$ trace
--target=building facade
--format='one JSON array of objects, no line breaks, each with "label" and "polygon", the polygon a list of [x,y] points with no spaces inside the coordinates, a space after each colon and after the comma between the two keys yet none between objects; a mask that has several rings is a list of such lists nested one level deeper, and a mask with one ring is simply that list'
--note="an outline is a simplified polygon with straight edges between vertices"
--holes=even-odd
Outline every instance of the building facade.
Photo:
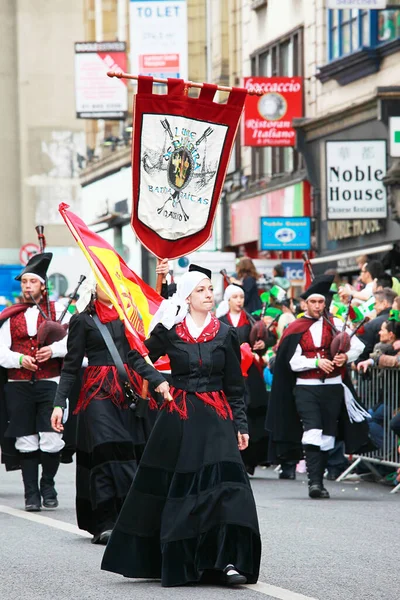
[{"label": "building facade", "polygon": [[[389,156],[389,120],[398,114],[399,87],[400,6],[398,1],[389,2],[386,10],[328,9],[326,0],[188,0],[188,79],[240,86],[246,78],[268,77],[302,80],[302,113],[293,121],[296,132],[295,145],[245,146],[243,132],[238,134],[227,175],[213,237],[207,249],[229,251],[254,258],[262,271],[269,275],[274,264],[283,260],[288,272],[299,275],[301,252],[260,249],[260,220],[264,217],[310,218],[312,223],[311,250],[317,271],[332,267],[351,273],[355,265],[355,257],[364,250],[381,257],[392,251],[391,260],[397,251],[395,245],[399,236],[396,185],[387,185],[397,161]],[[154,262],[135,240],[129,224],[131,205],[129,134],[132,116],[129,112],[126,122],[89,121],[85,123],[88,152],[81,174],[83,209],[86,219],[100,230],[146,279],[151,280]],[[129,57],[129,0],[87,0],[84,9],[85,40],[126,40]],[[129,86],[130,106],[134,87]]]},{"label": "building facade", "polygon": [[[5,0],[0,3],[0,31],[2,92],[0,96],[0,108],[3,119],[0,135],[0,178],[1,184],[0,261],[1,265],[20,265],[21,247],[29,243],[37,244],[35,225],[44,224],[48,247],[68,261],[68,252],[73,244],[71,236],[63,224],[57,210],[59,202],[65,202],[75,209],[80,205],[80,188],[77,154],[84,152],[85,142],[83,125],[75,118],[74,103],[74,41],[83,36],[83,0],[66,3],[61,0]],[[8,293],[2,288],[0,295]],[[74,288],[74,278],[69,285]],[[71,270],[71,278],[77,277]]]},{"label": "building facade", "polygon": [[260,218],[275,216],[309,216],[312,220],[311,248],[316,272],[334,268],[351,275],[357,267],[355,258],[365,252],[393,263],[397,255],[396,243],[399,238],[396,159],[389,155],[389,120],[399,114],[400,54],[400,3],[388,1],[386,10],[328,9],[326,0],[241,0],[241,30],[242,77],[303,77],[303,116],[294,120],[297,144],[293,147],[245,147],[241,138],[241,147],[234,171],[227,178],[228,247],[236,252],[264,261],[264,272],[279,260],[298,261],[301,255],[297,253],[262,252],[260,246]]},{"label": "building facade", "polygon": [[0,16],[3,81],[4,85],[0,100],[3,119],[0,168],[2,183],[3,211],[8,217],[1,222],[2,252],[8,254],[1,259],[18,259],[18,250],[22,244],[33,240],[32,229],[37,222],[46,226],[46,237],[50,246],[68,245],[69,237],[57,215],[58,202],[64,201],[73,206],[78,202],[80,190],[76,154],[84,148],[83,125],[75,118],[74,103],[74,76],[73,45],[76,38],[83,35],[83,0],[66,4],[60,0],[39,0],[34,3],[25,0],[17,2],[10,1],[2,2]]},{"label": "building facade", "polygon": [[305,118],[297,122],[298,147],[302,153],[314,192],[317,246],[319,257],[314,260],[317,272],[333,266],[343,273],[355,274],[358,268],[356,258],[363,254],[384,260],[387,266],[392,265],[396,252],[396,244],[400,236],[400,227],[394,211],[391,191],[387,184],[387,176],[396,161],[390,155],[389,123],[391,118],[400,115],[400,9],[398,2],[387,2],[386,10],[327,10],[321,0],[313,10],[309,7],[305,14],[305,30],[315,32],[314,41],[306,44],[306,94],[308,100]]}]

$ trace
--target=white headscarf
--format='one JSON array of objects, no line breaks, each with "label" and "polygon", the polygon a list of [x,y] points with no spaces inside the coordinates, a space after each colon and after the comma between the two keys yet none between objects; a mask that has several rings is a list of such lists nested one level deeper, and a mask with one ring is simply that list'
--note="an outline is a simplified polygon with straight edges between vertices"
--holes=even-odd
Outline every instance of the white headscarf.
[{"label": "white headscarf", "polygon": [[223,298],[216,311],[216,317],[219,318],[225,315],[229,312],[229,300],[236,292],[241,291],[244,295],[244,291],[239,286],[234,284],[229,284],[225,290]]},{"label": "white headscarf", "polygon": [[172,297],[167,300],[163,300],[159,308],[153,318],[150,325],[149,332],[153,330],[157,324],[161,323],[168,330],[178,323],[182,322],[188,313],[188,306],[187,299],[202,280],[207,279],[206,275],[199,271],[191,271],[184,274],[179,280],[177,286],[177,291]]},{"label": "white headscarf", "polygon": [[79,313],[83,312],[86,308],[90,302],[92,296],[96,290],[96,280],[93,272],[91,271],[87,277],[82,284],[79,293],[79,298],[76,304],[76,308]]}]

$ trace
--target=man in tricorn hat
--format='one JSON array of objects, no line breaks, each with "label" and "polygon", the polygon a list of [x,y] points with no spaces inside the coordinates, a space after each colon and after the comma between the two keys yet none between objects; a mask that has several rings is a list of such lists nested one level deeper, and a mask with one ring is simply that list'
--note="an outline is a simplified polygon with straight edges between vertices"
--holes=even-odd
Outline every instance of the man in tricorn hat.
[{"label": "man in tricorn hat", "polygon": [[[39,511],[42,505],[47,508],[56,508],[58,503],[54,480],[60,461],[60,452],[64,445],[62,435],[53,431],[50,422],[53,402],[60,374],[61,360],[66,354],[66,338],[39,346],[37,333],[40,326],[47,318],[53,321],[59,319],[64,308],[60,303],[46,302],[46,275],[53,254],[45,252],[33,256],[16,279],[21,282],[23,302],[4,310],[0,315],[0,366],[7,370],[7,382],[4,388],[6,419],[2,416],[6,422],[5,441],[15,440],[15,448],[18,454],[18,461],[21,467],[25,493],[25,511]],[[62,323],[68,322],[71,316],[67,311]],[[42,463],[42,475],[39,483],[39,463]]]},{"label": "man in tricorn hat", "polygon": [[357,359],[365,345],[355,336],[351,337],[349,351],[331,354],[331,343],[337,331],[343,331],[343,322],[326,314],[326,303],[333,277],[325,275],[316,278],[302,297],[308,306],[304,316],[291,323],[283,333],[275,362],[273,383],[267,420],[267,428],[271,433],[272,446],[271,459],[275,462],[300,459],[304,451],[308,473],[309,493],[310,498],[330,498],[323,484],[323,476],[329,451],[334,447],[337,435],[343,436],[348,452],[354,453],[367,443],[368,437],[367,415],[355,400],[346,365]]}]

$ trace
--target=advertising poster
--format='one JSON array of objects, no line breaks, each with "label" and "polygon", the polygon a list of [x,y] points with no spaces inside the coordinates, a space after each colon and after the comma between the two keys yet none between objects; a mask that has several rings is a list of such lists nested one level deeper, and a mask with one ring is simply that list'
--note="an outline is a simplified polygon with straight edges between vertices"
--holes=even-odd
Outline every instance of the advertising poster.
[{"label": "advertising poster", "polygon": [[80,42],[75,44],[75,80],[76,114],[77,118],[90,119],[110,119],[122,120],[126,118],[128,105],[127,82],[123,79],[111,78],[107,76],[107,71],[117,67],[127,72],[126,46],[125,42]]},{"label": "advertising poster", "polygon": [[131,55],[131,71],[136,74],[150,76],[157,78],[175,78],[188,79],[188,47],[187,0],[130,0],[130,33]]}]

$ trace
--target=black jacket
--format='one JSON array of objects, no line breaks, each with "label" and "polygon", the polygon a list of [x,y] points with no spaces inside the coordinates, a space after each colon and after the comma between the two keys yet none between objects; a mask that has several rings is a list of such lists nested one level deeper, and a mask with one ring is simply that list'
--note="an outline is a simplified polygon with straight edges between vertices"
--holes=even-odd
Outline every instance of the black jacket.
[{"label": "black jacket", "polygon": [[[160,357],[167,354],[170,360],[171,368],[171,384],[178,389],[185,390],[189,393],[215,391],[224,391],[233,413],[235,428],[242,433],[248,432],[244,400],[244,386],[240,363],[240,348],[237,333],[233,328],[221,323],[219,331],[214,339],[203,343],[191,343],[183,341],[176,333],[174,327],[168,331],[162,324],[157,325],[145,343],[149,351],[149,357],[154,362]],[[165,379],[158,371],[148,364],[136,350],[131,350],[128,355],[128,364],[140,375],[156,388]]]}]

